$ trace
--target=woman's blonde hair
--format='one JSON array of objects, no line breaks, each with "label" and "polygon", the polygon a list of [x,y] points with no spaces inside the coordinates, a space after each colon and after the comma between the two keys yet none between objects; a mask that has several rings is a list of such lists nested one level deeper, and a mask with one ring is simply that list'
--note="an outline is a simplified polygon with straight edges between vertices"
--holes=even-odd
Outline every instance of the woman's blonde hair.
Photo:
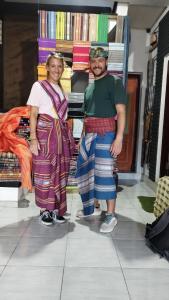
[{"label": "woman's blonde hair", "polygon": [[[53,52],[49,54],[46,61],[46,66],[49,66],[50,62],[51,59],[54,58],[60,60],[63,66],[63,70],[64,68],[64,58],[61,53]],[[63,89],[60,81],[59,79],[58,84],[62,90],[63,92]],[[49,74],[49,73],[47,70],[47,79]]]}]

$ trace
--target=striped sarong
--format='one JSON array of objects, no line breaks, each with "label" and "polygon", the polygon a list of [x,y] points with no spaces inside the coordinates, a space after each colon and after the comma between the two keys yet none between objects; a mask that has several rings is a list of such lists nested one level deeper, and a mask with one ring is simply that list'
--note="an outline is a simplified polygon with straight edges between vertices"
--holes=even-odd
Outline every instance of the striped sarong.
[{"label": "striped sarong", "polygon": [[77,162],[77,174],[76,174],[78,186],[82,201],[85,215],[91,215],[94,211],[94,200],[110,200],[116,198],[116,187],[113,172],[116,166],[115,165],[116,160],[111,156],[110,149],[111,145],[115,138],[115,132],[108,132],[103,135],[92,133],[88,133],[83,137]]},{"label": "striped sarong", "polygon": [[66,211],[66,186],[67,182],[71,155],[70,150],[70,141],[68,133],[67,123],[60,120],[56,120],[48,115],[43,114],[39,117],[37,125],[37,135],[38,141],[40,145],[40,149],[38,155],[33,155],[33,168],[35,188],[35,200],[37,205],[41,208],[45,208],[48,210],[53,210],[58,209],[59,215],[63,216]]}]

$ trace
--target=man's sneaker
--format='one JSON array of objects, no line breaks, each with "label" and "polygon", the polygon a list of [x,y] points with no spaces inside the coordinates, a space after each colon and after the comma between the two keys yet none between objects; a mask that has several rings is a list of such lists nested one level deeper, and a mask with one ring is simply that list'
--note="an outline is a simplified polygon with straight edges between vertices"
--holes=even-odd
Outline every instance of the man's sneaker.
[{"label": "man's sneaker", "polygon": [[100,232],[104,233],[108,233],[112,232],[117,223],[117,221],[116,217],[111,214],[106,214],[105,220],[104,221],[101,225],[100,230]]},{"label": "man's sneaker", "polygon": [[40,214],[41,222],[46,225],[52,225],[53,224],[53,220],[51,214],[48,210],[44,210],[46,211],[41,211]]},{"label": "man's sneaker", "polygon": [[53,211],[52,214],[52,216],[54,223],[65,223],[66,221],[66,219],[62,216],[58,216],[56,211]]},{"label": "man's sneaker", "polygon": [[82,210],[78,210],[76,216],[80,218],[83,218],[93,216],[100,216],[101,214],[101,209],[99,208],[95,208],[93,213],[89,215],[84,215],[84,211]]}]

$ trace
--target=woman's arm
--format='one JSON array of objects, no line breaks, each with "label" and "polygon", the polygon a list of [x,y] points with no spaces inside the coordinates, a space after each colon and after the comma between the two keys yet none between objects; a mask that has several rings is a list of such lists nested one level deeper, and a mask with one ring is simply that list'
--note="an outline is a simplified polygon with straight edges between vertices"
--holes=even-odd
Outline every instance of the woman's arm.
[{"label": "woman's arm", "polygon": [[36,134],[37,119],[39,110],[38,107],[35,106],[31,106],[30,117],[30,148],[31,152],[35,155],[38,155],[38,149],[40,149]]}]

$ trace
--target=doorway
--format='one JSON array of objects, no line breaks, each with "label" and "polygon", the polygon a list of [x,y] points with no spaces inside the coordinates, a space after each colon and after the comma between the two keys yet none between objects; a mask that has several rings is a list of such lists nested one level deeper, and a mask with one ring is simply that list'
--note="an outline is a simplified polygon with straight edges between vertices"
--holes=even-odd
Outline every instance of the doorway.
[{"label": "doorway", "polygon": [[127,92],[128,96],[128,102],[126,110],[126,126],[124,134],[123,144],[123,148],[121,153],[118,157],[118,167],[120,172],[135,172],[136,170],[136,150],[137,132],[138,126],[139,104],[140,90],[141,74],[135,73],[129,73],[128,76]]}]

